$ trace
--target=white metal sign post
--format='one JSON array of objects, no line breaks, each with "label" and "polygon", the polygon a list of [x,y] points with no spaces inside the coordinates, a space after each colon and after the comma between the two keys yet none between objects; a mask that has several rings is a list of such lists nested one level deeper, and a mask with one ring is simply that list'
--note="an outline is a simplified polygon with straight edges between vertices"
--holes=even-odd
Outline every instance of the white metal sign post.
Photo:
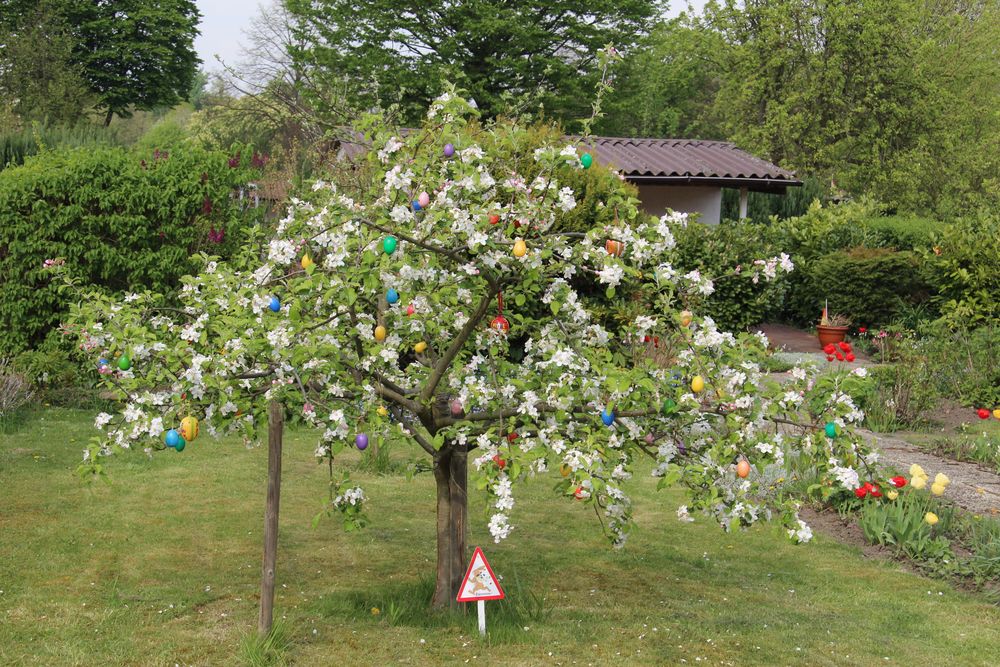
[{"label": "white metal sign post", "polygon": [[486,631],[485,601],[504,599],[505,595],[500,586],[498,581],[480,547],[476,547],[456,599],[460,602],[477,602],[479,633],[485,637]]}]

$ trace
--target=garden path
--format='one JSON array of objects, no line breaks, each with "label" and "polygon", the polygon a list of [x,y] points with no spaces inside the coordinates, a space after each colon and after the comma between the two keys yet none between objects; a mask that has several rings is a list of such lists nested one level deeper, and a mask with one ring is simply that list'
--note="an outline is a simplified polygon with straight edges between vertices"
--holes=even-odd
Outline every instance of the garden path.
[{"label": "garden path", "polygon": [[[1000,477],[995,472],[973,462],[962,462],[936,455],[904,440],[886,435],[863,430],[861,434],[874,444],[881,453],[881,461],[907,475],[910,466],[915,463],[921,466],[932,476],[939,472],[946,474],[951,481],[946,497],[965,509],[979,514],[1000,515]],[[773,324],[764,324],[756,328],[768,336],[772,348],[779,352],[777,356],[793,364],[808,360],[823,364],[827,363],[814,336],[789,326]],[[871,364],[870,360],[857,352],[858,357],[854,363],[839,362],[846,366],[853,367]],[[777,373],[771,375],[779,380],[787,378],[787,374]]]},{"label": "garden path", "polygon": [[945,497],[950,499],[963,508],[978,514],[1000,515],[1000,476],[989,470],[973,462],[962,462],[932,454],[917,446],[897,438],[862,430],[861,434],[870,441],[874,440],[881,454],[881,462],[894,467],[906,475],[911,464],[917,463],[932,477],[939,472],[946,474],[951,481]]}]

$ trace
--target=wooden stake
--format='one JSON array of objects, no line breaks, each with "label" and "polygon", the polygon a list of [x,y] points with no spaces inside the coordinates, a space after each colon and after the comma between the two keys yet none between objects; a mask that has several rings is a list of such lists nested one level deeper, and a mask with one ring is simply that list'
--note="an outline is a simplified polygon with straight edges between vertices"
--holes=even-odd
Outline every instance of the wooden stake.
[{"label": "wooden stake", "polygon": [[478,619],[479,631],[482,637],[486,635],[486,622],[485,605],[485,601],[481,600],[477,600],[478,615]]},{"label": "wooden stake", "polygon": [[261,595],[258,631],[263,636],[268,634],[272,628],[276,559],[281,473],[281,465],[284,409],[282,404],[276,401],[271,401],[268,407],[268,480],[264,527],[264,545],[261,580]]}]

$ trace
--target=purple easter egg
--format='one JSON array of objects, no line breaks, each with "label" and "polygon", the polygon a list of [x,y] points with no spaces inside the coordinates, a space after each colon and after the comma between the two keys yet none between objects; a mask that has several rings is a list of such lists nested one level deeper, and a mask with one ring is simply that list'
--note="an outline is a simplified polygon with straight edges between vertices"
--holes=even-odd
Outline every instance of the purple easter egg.
[{"label": "purple easter egg", "polygon": [[443,152],[445,157],[450,158],[454,155],[455,149],[453,144],[449,143],[444,146]]},{"label": "purple easter egg", "polygon": [[462,402],[458,399],[453,399],[450,403],[450,409],[453,416],[460,416],[463,412],[464,408]]},{"label": "purple easter egg", "polygon": [[650,445],[654,444],[655,440],[655,436],[651,433],[647,433],[645,437],[645,442]]},{"label": "purple easter egg", "polygon": [[356,445],[359,450],[365,450],[368,445],[368,437],[366,433],[361,433],[356,436]]}]

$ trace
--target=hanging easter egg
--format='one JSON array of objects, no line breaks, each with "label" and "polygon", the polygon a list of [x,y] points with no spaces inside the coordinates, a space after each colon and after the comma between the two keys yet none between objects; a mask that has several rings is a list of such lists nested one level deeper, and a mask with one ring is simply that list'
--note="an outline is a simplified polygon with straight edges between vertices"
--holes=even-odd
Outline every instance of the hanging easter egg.
[{"label": "hanging easter egg", "polygon": [[606,251],[610,256],[620,257],[623,255],[625,248],[625,244],[620,241],[612,239],[607,239],[605,247]]},{"label": "hanging easter egg", "polygon": [[417,354],[421,354],[426,350],[428,346],[426,342],[420,341],[414,346],[414,350]]},{"label": "hanging easter egg", "polygon": [[383,250],[385,254],[389,255],[393,254],[397,247],[398,243],[397,239],[393,236],[387,236],[383,241]]},{"label": "hanging easter egg", "polygon": [[749,475],[751,468],[749,462],[745,459],[741,459],[738,463],[736,469],[736,473],[739,478],[745,479]]},{"label": "hanging easter egg", "polygon": [[180,452],[184,450],[186,446],[187,442],[183,437],[180,437],[178,443],[174,446],[175,451]]},{"label": "hanging easter egg", "polygon": [[512,432],[507,435],[507,438],[508,442],[513,443],[519,436],[517,432]]},{"label": "hanging easter egg", "polygon": [[560,467],[560,473],[562,477],[567,477],[571,474],[572,470],[571,466],[563,462]]},{"label": "hanging easter egg", "polygon": [[272,296],[269,302],[268,308],[273,312],[277,312],[281,309],[281,304],[279,298],[275,296]]},{"label": "hanging easter egg", "polygon": [[513,255],[518,258],[524,257],[527,253],[527,248],[526,244],[522,238],[516,238],[513,248]]},{"label": "hanging easter egg", "polygon": [[413,303],[409,304],[406,310],[406,315],[408,316],[412,316],[415,312],[415,307]]},{"label": "hanging easter egg", "polygon": [[171,429],[165,433],[164,440],[166,446],[172,448],[177,446],[180,441],[181,437],[177,430]]},{"label": "hanging easter egg", "polygon": [[310,256],[307,254],[302,257],[300,264],[301,264],[302,269],[307,270],[314,265],[314,262]]},{"label": "hanging easter egg", "polygon": [[491,321],[490,326],[492,329],[501,333],[505,333],[509,331],[510,327],[509,321],[502,315],[499,315]]},{"label": "hanging easter egg", "polygon": [[647,445],[651,445],[655,443],[655,436],[651,433],[647,433],[645,436],[645,441]]},{"label": "hanging easter egg", "polygon": [[489,222],[491,225],[495,225],[499,223],[500,221],[500,216],[495,214],[489,216]]},{"label": "hanging easter egg", "polygon": [[984,408],[977,409],[977,414],[979,418],[984,420],[989,418],[991,413],[988,409]]},{"label": "hanging easter egg", "polygon": [[385,405],[381,405],[377,408],[377,412],[380,416],[384,417],[388,415],[388,410]]},{"label": "hanging easter egg", "polygon": [[692,320],[693,316],[690,310],[683,310],[680,314],[681,325],[685,327],[689,326]]},{"label": "hanging easter egg", "polygon": [[835,438],[837,435],[837,425],[833,422],[828,422],[825,426],[824,430],[827,437],[831,438]]},{"label": "hanging easter egg", "polygon": [[677,404],[675,400],[671,398],[667,398],[663,401],[661,409],[664,415],[673,414],[677,409]]},{"label": "hanging easter egg", "polygon": [[501,458],[499,455],[495,455],[492,460],[497,466],[501,470],[505,468],[506,463],[505,459]]},{"label": "hanging easter egg", "polygon": [[386,301],[391,305],[396,303],[399,301],[400,297],[399,293],[394,289],[390,288],[386,293]]},{"label": "hanging easter egg", "polygon": [[386,339],[387,332],[386,328],[382,325],[377,325],[374,330],[374,337],[377,342],[382,342]]},{"label": "hanging easter egg", "polygon": [[450,411],[453,416],[460,416],[464,413],[464,408],[462,402],[457,398],[451,400],[450,405]]},{"label": "hanging easter egg", "polygon": [[430,202],[430,196],[425,190],[418,195],[418,202],[421,207],[427,207]]},{"label": "hanging easter egg", "polygon": [[699,375],[692,378],[690,386],[692,391],[697,394],[704,390],[705,384],[703,378]]},{"label": "hanging easter egg", "polygon": [[180,429],[180,434],[186,441],[190,442],[196,439],[198,436],[200,428],[198,419],[192,416],[188,416],[181,420]]},{"label": "hanging easter egg", "polygon": [[455,152],[455,148],[453,144],[447,143],[443,149],[443,153],[446,158],[451,158]]},{"label": "hanging easter egg", "polygon": [[583,500],[587,497],[587,493],[582,486],[579,486],[575,489],[574,494],[575,498],[579,500]]},{"label": "hanging easter egg", "polygon": [[589,169],[592,165],[593,161],[593,157],[589,152],[583,154],[580,159],[581,164],[584,169]]},{"label": "hanging easter egg", "polygon": [[117,365],[120,370],[124,371],[128,371],[131,367],[131,363],[130,358],[126,355],[122,355],[118,360]]},{"label": "hanging easter egg", "polygon": [[999,420],[1000,420],[1000,408],[998,408],[993,410],[993,417]]},{"label": "hanging easter egg", "polygon": [[614,411],[609,412],[606,410],[602,410],[600,415],[603,423],[607,426],[611,426],[614,422],[616,417]]},{"label": "hanging easter egg", "polygon": [[357,448],[362,451],[366,449],[368,445],[369,440],[367,434],[363,433],[359,433],[356,437],[355,442]]},{"label": "hanging easter egg", "polygon": [[419,212],[423,208],[418,200],[413,200],[411,203],[412,207],[415,212]]}]

